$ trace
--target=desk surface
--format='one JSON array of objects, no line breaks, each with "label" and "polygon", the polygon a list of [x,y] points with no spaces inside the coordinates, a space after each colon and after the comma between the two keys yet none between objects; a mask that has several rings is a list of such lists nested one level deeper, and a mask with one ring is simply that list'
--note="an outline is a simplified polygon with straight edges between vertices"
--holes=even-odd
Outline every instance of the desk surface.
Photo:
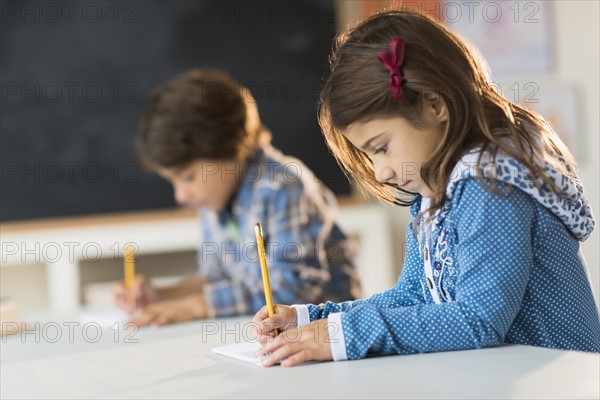
[{"label": "desk surface", "polygon": [[403,356],[376,357],[358,361],[314,363],[288,369],[279,367],[264,368],[211,353],[212,347],[233,343],[248,337],[249,319],[227,319],[187,323],[155,329],[143,328],[126,338],[127,332],[115,327],[99,329],[96,323],[86,324],[72,318],[37,323],[25,332],[2,338],[0,357],[1,398],[313,398],[504,398],[581,398],[598,399],[600,395],[600,355],[522,346],[506,346],[488,349]]}]

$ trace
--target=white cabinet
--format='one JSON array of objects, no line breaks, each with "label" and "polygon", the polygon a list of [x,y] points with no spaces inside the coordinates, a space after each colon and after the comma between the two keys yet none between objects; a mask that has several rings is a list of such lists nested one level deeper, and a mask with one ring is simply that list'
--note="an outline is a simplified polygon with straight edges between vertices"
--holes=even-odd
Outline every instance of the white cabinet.
[{"label": "white cabinet", "polygon": [[[45,283],[48,309],[57,312],[69,312],[79,308],[81,287],[80,264],[85,261],[92,261],[104,258],[121,258],[126,245],[132,243],[137,247],[136,254],[145,255],[194,251],[197,247],[200,235],[199,220],[193,211],[174,210],[116,215],[73,218],[44,222],[4,224],[0,225],[1,259],[2,268],[17,268],[27,265],[36,264],[45,268]],[[339,210],[340,224],[347,233],[358,238],[358,266],[364,294],[368,295],[391,287],[396,279],[393,258],[391,226],[386,208],[379,204],[342,205]]]}]

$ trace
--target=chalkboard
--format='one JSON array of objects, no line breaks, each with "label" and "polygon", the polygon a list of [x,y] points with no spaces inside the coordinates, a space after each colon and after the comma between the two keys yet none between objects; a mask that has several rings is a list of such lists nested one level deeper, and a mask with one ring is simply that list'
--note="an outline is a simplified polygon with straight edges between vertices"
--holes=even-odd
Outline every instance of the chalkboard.
[{"label": "chalkboard", "polygon": [[316,102],[335,32],[335,8],[333,2],[313,1],[228,1],[92,1],[86,2],[2,1],[1,54],[2,107],[1,112],[1,165],[0,221],[7,221],[175,207],[171,186],[159,178],[140,169],[133,158],[132,144],[151,89],[171,76],[191,68],[210,67],[224,70],[250,88],[256,99],[264,123],[273,132],[273,143],[285,153],[299,157],[337,194],[349,193],[349,184],[326,148],[317,123]]}]

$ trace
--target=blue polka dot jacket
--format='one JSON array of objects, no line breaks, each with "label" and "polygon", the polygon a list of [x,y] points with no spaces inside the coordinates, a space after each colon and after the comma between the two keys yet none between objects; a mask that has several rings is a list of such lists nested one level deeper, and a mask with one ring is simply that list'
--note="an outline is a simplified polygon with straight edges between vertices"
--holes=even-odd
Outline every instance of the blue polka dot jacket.
[{"label": "blue polka dot jacket", "polygon": [[[308,304],[298,318],[306,322],[329,317],[329,333],[333,337],[332,350],[335,360],[364,358],[368,354],[408,354],[480,348],[509,343],[600,353],[600,320],[578,243],[589,236],[594,226],[594,218],[580,183],[572,180],[546,163],[544,171],[563,192],[559,197],[545,184],[535,186],[528,170],[513,159],[500,153],[494,162],[486,154],[478,164],[478,153],[469,153],[455,166],[447,190],[447,200],[443,208],[431,219],[416,219],[420,211],[427,210],[428,199],[420,199],[411,206],[412,221],[407,228],[405,263],[395,287],[369,298],[339,303]],[[496,192],[488,186],[494,180],[498,183]],[[331,320],[341,325],[341,329],[332,329]]]}]

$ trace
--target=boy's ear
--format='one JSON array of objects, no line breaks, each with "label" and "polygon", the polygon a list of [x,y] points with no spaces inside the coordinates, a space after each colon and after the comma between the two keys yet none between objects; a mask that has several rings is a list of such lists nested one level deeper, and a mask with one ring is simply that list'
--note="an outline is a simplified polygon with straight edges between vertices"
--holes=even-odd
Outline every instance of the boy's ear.
[{"label": "boy's ear", "polygon": [[446,104],[444,100],[440,94],[435,92],[429,91],[423,92],[424,106],[424,110],[429,113],[429,115],[439,122],[443,123],[447,122],[448,118],[448,109]]}]

